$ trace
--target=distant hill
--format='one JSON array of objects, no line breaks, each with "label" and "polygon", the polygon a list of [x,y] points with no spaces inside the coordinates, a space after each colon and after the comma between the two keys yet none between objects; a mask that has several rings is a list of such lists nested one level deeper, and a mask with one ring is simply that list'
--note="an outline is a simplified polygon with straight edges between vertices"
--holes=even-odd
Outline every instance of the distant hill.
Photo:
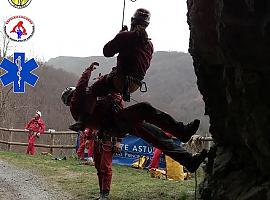
[{"label": "distant hill", "polygon": [[[145,79],[149,91],[145,93],[137,92],[132,95],[132,98],[138,101],[146,101],[150,102],[155,106],[171,114],[179,120],[186,122],[193,120],[194,118],[198,118],[202,120],[201,132],[208,132],[208,121],[204,114],[204,103],[196,85],[196,78],[192,62],[192,58],[189,54],[180,52],[155,52],[151,64],[150,68],[147,73]],[[116,57],[111,58],[107,58],[100,56],[87,57],[83,58],[75,57],[65,57],[63,56],[51,59],[45,65],[63,69],[69,72],[72,72],[80,76],[83,71],[91,62],[96,61],[100,63],[100,67],[96,71],[93,76],[94,78],[99,73],[108,73],[112,67],[116,65]],[[135,104],[135,101],[130,102]]]},{"label": "distant hill", "polygon": [[62,69],[68,72],[70,72],[80,76],[86,67],[87,68],[92,62],[96,61],[99,62],[100,66],[98,70],[94,71],[93,76],[94,77],[96,77],[98,73],[102,73],[102,74],[110,72],[111,68],[115,66],[116,61],[116,57],[110,58],[106,58],[102,56],[81,57],[80,57],[58,56],[60,57],[53,58],[49,60],[46,64],[46,66],[51,66],[57,69]]}]

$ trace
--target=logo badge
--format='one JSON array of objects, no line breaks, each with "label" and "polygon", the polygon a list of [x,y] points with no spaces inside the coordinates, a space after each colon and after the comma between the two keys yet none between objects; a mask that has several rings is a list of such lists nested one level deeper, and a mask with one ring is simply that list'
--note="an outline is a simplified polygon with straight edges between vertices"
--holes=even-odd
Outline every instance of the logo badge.
[{"label": "logo badge", "polygon": [[34,74],[31,72],[39,67],[35,60],[33,58],[27,61],[25,61],[25,53],[23,53],[15,52],[13,56],[13,62],[5,58],[4,58],[0,64],[0,68],[1,68],[7,72],[0,76],[0,79],[3,85],[6,86],[12,83],[13,83],[13,92],[16,93],[24,93],[25,91],[25,85],[26,83],[34,87],[37,82],[39,77]]},{"label": "logo badge", "polygon": [[4,30],[9,39],[13,41],[22,42],[27,40],[33,36],[35,28],[34,24],[32,20],[25,16],[14,16],[10,18],[5,22]]},{"label": "logo badge", "polygon": [[30,4],[31,0],[9,0],[9,2],[12,6],[16,8],[21,9],[26,7]]}]

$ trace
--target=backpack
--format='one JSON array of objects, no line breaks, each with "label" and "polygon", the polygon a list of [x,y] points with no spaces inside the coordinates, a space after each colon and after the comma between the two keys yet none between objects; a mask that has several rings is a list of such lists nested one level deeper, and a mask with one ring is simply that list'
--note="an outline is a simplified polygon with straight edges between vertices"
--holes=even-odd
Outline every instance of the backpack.
[{"label": "backpack", "polygon": [[138,169],[143,169],[146,165],[147,161],[149,160],[147,156],[141,156],[133,162],[132,167]]}]

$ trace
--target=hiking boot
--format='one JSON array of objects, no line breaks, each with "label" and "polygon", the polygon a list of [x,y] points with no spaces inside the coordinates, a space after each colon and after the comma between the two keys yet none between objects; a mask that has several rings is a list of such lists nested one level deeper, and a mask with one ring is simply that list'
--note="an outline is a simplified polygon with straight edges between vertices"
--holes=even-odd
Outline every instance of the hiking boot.
[{"label": "hiking boot", "polygon": [[108,196],[103,195],[98,199],[101,200],[110,200]]},{"label": "hiking boot", "polygon": [[203,149],[201,152],[192,156],[191,159],[186,166],[185,166],[188,171],[192,173],[193,173],[198,169],[200,165],[205,159],[208,155],[208,153],[206,149]]},{"label": "hiking boot", "polygon": [[105,191],[107,192],[102,192],[100,195],[100,196],[99,200],[109,200],[109,192]]},{"label": "hiking boot", "polygon": [[192,122],[187,124],[188,125],[183,125],[183,131],[181,137],[179,138],[181,141],[181,142],[185,143],[189,141],[193,134],[194,135],[198,129],[200,124],[200,120],[196,119]]},{"label": "hiking boot", "polygon": [[79,121],[69,126],[69,129],[76,132],[80,131],[84,131],[85,127],[83,123],[84,122]]}]

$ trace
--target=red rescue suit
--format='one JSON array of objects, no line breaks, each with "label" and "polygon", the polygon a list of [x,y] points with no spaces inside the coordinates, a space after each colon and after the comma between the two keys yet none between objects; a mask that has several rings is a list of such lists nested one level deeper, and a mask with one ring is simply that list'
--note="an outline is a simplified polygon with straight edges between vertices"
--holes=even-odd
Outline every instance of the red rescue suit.
[{"label": "red rescue suit", "polygon": [[114,39],[110,41],[105,45],[103,49],[103,53],[105,57],[112,57],[118,53],[117,60],[117,64],[113,71],[112,69],[111,74],[107,74],[97,80],[94,84],[90,86],[89,91],[90,91],[86,98],[89,103],[85,108],[85,112],[88,114],[92,114],[96,103],[96,97],[100,97],[105,96],[110,93],[120,93],[122,94],[127,92],[132,93],[136,91],[139,88],[148,68],[150,67],[150,63],[152,58],[153,51],[153,43],[149,40],[144,43],[140,42],[140,37],[137,32],[133,31],[124,31],[116,35]]},{"label": "red rescue suit", "polygon": [[[107,139],[95,139],[94,144],[94,157],[95,169],[96,167],[99,183],[100,193],[103,194],[109,194],[111,185],[112,177],[112,164],[113,152],[112,145],[113,147],[113,142],[109,139],[110,137]],[[99,132],[96,132],[96,135],[99,136]]]},{"label": "red rescue suit", "polygon": [[[142,138],[148,142],[153,144],[153,146],[159,148],[166,154],[186,167],[187,167],[190,172],[194,171],[207,155],[207,151],[203,151],[200,155],[192,157],[193,155],[180,146],[175,144],[173,140],[164,133],[164,131],[171,133],[171,134],[184,142],[187,138],[191,137],[187,134],[183,134],[182,131],[184,126],[182,122],[178,122],[170,115],[162,111],[157,109],[150,104],[145,102],[135,104],[126,108],[122,108],[122,102],[121,95],[114,93],[113,94],[107,95],[97,101],[94,107],[92,115],[85,120],[85,126],[97,130],[109,130],[109,134],[121,138],[127,133],[135,135]],[[74,119],[77,121],[80,114],[84,112],[86,105],[92,103],[85,99],[86,95],[86,89],[91,74],[91,70],[87,69],[83,74],[78,83],[71,99],[70,106],[71,113]],[[116,105],[118,105],[118,111],[115,112]]]},{"label": "red rescue suit", "polygon": [[35,145],[34,147],[35,140],[37,136],[37,133],[42,134],[44,133],[45,129],[45,125],[42,119],[40,117],[38,118],[33,118],[29,121],[25,127],[25,129],[29,130],[28,137],[28,145],[26,153],[29,154],[34,155],[35,153]]},{"label": "red rescue suit", "polygon": [[[149,167],[149,169],[153,168],[158,169],[160,156],[161,156],[162,152],[160,149],[156,148],[154,148],[153,156],[152,157]],[[172,137],[172,135],[170,133],[164,132],[167,136]]]},{"label": "red rescue suit", "polygon": [[[92,132],[94,131],[90,130],[92,129],[86,128],[84,132],[80,133],[80,145],[77,151],[77,153],[78,157],[82,160],[84,160],[84,154],[85,148],[87,148],[88,152],[88,157],[93,157],[93,152],[94,142],[92,138]],[[86,143],[87,139],[89,142],[87,147],[86,147]]]}]

